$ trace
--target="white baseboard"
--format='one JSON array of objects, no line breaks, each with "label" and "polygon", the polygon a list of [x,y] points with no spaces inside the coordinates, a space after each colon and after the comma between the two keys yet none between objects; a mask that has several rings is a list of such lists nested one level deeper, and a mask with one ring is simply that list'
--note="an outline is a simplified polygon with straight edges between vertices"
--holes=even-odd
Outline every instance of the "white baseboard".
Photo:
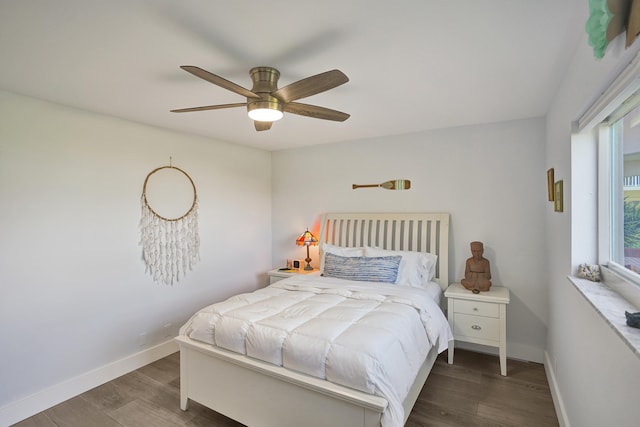
[{"label": "white baseboard", "polygon": [[558,420],[560,427],[570,427],[570,425],[563,402],[562,398],[559,391],[552,362],[547,351],[544,352],[545,360],[544,365],[546,374],[551,392]]},{"label": "white baseboard", "polygon": [[0,408],[0,426],[5,427],[16,423],[89,390],[178,351],[178,346],[172,339],[155,346],[80,375],[8,404]]}]

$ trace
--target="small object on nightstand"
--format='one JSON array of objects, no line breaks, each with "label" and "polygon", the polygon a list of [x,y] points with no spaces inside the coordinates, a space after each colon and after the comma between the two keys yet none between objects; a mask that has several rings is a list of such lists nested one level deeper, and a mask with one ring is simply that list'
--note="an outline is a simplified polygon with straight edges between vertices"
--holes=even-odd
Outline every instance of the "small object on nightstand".
[{"label": "small object on nightstand", "polygon": [[[453,283],[447,289],[444,296],[448,298],[448,310],[447,317],[455,340],[491,346],[499,348],[500,370],[503,376],[507,375],[506,358],[506,307],[510,301],[510,293],[508,288],[494,286],[485,292],[475,293],[458,283]],[[448,352],[448,363],[452,365],[454,354],[454,342],[450,340]]]},{"label": "small object on nightstand", "polygon": [[472,257],[467,259],[465,267],[465,276],[460,282],[466,289],[471,290],[474,294],[478,294],[481,291],[488,291],[491,286],[491,280],[490,261],[483,257],[484,249],[483,243],[478,241],[472,241],[470,246]]}]

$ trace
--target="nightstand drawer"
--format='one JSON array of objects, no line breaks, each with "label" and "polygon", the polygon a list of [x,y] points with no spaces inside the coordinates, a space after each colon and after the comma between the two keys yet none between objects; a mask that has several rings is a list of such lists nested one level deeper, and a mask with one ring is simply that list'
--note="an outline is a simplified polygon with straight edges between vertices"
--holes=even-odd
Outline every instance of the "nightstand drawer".
[{"label": "nightstand drawer", "polygon": [[[500,341],[500,320],[497,318],[486,317],[456,313],[454,315],[454,328],[453,332],[456,337],[461,336],[472,338],[482,339],[494,341]],[[456,301],[457,303],[461,301]]]},{"label": "nightstand drawer", "polygon": [[468,300],[464,300],[460,299],[454,301],[454,313],[461,313],[479,316],[482,316],[498,318],[499,316],[499,308],[498,304]]}]

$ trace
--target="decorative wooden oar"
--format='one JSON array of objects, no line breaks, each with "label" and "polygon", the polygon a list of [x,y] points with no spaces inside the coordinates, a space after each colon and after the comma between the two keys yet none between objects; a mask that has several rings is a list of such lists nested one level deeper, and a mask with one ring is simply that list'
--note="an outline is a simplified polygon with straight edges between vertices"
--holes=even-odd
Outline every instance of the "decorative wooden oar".
[{"label": "decorative wooden oar", "polygon": [[352,187],[353,189],[362,188],[378,187],[390,190],[404,190],[409,189],[411,184],[410,180],[400,179],[392,180],[384,182],[380,184],[373,184],[361,185],[353,184]]}]

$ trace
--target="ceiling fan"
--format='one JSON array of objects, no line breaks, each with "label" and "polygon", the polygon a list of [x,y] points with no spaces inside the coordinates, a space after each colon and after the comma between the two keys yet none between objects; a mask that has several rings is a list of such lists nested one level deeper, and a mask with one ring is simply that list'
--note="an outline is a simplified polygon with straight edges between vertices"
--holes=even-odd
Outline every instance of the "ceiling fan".
[{"label": "ceiling fan", "polygon": [[249,90],[219,76],[195,66],[181,66],[182,69],[204,80],[243,96],[247,99],[244,103],[223,104],[170,110],[177,113],[241,107],[246,107],[250,118],[254,120],[254,126],[257,131],[262,131],[270,129],[273,122],[283,117],[283,112],[295,114],[313,118],[336,121],[344,121],[351,116],[342,112],[318,106],[300,103],[294,101],[323,92],[341,85],[349,81],[348,77],[339,70],[332,70],[299,80],[278,90],[277,83],[281,73],[273,67],[260,66],[252,68],[249,73],[253,81],[253,88]]}]

